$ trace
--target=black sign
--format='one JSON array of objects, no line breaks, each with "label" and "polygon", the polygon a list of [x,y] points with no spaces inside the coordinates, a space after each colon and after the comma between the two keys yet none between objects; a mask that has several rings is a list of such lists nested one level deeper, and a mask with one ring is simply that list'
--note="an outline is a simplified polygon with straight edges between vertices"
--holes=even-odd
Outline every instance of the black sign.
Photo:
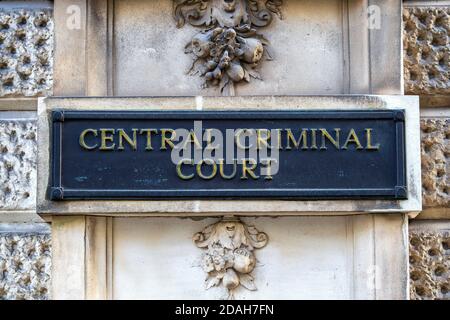
[{"label": "black sign", "polygon": [[296,199],[405,199],[407,195],[405,172],[404,112],[399,110],[347,111],[232,111],[222,112],[162,111],[158,112],[132,111],[66,111],[52,111],[52,169],[50,195],[51,200],[96,199],[152,199],[185,198],[233,199],[241,198]]}]

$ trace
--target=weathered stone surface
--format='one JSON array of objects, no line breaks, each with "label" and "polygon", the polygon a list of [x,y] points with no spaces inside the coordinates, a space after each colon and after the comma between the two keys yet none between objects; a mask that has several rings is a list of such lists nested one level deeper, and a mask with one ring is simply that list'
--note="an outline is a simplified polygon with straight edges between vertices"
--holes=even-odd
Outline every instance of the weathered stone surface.
[{"label": "weathered stone surface", "polygon": [[268,241],[268,235],[259,231],[253,226],[248,226],[239,219],[231,217],[225,217],[220,221],[208,226],[194,235],[193,240],[196,246],[206,250],[202,256],[202,268],[208,275],[205,281],[205,289],[207,290],[213,287],[222,286],[227,290],[229,299],[234,298],[234,290],[240,286],[248,290],[253,291],[257,290],[252,272],[255,268],[257,260],[253,251],[265,247]]},{"label": "weathered stone surface", "polygon": [[4,11],[0,9],[0,97],[5,96],[44,96],[51,95],[53,82],[53,19],[51,10],[6,10]]},{"label": "weathered stone surface", "polygon": [[35,209],[36,185],[36,157],[37,153],[36,140],[36,122],[33,120],[0,120],[0,210],[10,210]]},{"label": "weathered stone surface", "polygon": [[50,283],[51,257],[51,238],[50,234],[22,234],[0,233],[0,300],[4,299],[9,300],[25,299],[29,300],[38,299],[49,299]]},{"label": "weathered stone surface", "polygon": [[450,119],[441,118],[443,119],[435,118],[437,119],[422,119],[421,123],[422,143],[422,173],[423,195],[423,205],[426,207],[435,207],[439,206],[446,207],[450,206]]},{"label": "weathered stone surface", "polygon": [[425,232],[420,232],[410,231],[410,281],[411,299],[419,300],[426,299],[450,299],[450,233],[445,231]]},{"label": "weathered stone surface", "polygon": [[405,90],[407,94],[425,95],[432,94],[450,94],[450,61],[449,57],[450,51],[449,41],[450,21],[450,7],[409,7],[404,9],[403,15],[404,25],[404,68]]}]

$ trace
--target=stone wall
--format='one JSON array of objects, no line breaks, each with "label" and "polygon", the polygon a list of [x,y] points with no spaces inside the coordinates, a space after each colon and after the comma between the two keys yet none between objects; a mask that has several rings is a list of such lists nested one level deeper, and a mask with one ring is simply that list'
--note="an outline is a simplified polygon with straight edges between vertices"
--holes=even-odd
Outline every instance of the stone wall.
[{"label": "stone wall", "polygon": [[35,209],[36,187],[36,123],[34,119],[26,120],[16,120],[0,119],[0,210],[22,210],[26,209],[31,210]]},{"label": "stone wall", "polygon": [[15,225],[8,232],[0,233],[0,300],[4,299],[11,300],[25,299],[30,300],[38,299],[40,300],[49,298],[50,286],[51,252],[51,238],[48,231],[42,233],[34,230],[29,233],[18,233]]},{"label": "stone wall", "polygon": [[450,29],[450,7],[409,7],[405,8],[403,17],[404,21],[404,67],[405,93],[410,94],[420,95],[429,94],[450,94],[450,57],[450,50],[448,37]]},{"label": "stone wall", "polygon": [[405,93],[419,95],[421,99],[422,118],[421,122],[422,156],[423,211],[416,219],[410,222],[410,291],[411,299],[450,299],[450,139],[450,46],[449,42],[450,20],[450,1],[444,1],[434,2],[428,6],[425,2],[404,1],[405,6],[403,15],[404,23],[404,69]]},{"label": "stone wall", "polygon": [[44,96],[51,95],[53,82],[53,23],[52,12],[48,10],[2,10],[0,6],[0,97],[9,96]]},{"label": "stone wall", "polygon": [[10,2],[6,4],[0,3],[0,109],[5,111],[0,111],[0,299],[48,299],[50,290],[51,248],[51,238],[49,225],[45,223],[35,214],[36,182],[36,111],[22,111],[35,109],[36,97],[52,95],[53,84],[53,15],[48,3],[42,2],[26,3],[22,1]]},{"label": "stone wall", "polygon": [[[450,72],[450,46],[449,42],[450,20],[450,1],[441,1],[437,6],[434,1],[431,6],[426,6],[423,1],[417,5],[414,1],[405,1],[403,14],[404,26],[403,40],[404,44],[404,70],[405,94],[420,95],[423,118],[421,122],[422,146],[422,171],[423,193],[423,204],[425,208],[448,208],[450,203],[450,164],[448,160],[450,156]],[[436,106],[440,107],[432,110]]]},{"label": "stone wall", "polygon": [[[10,9],[0,7],[0,98],[28,98],[51,95],[53,90],[53,14],[50,8]],[[431,6],[417,5],[412,1],[404,1],[404,66],[405,94],[420,95],[424,102],[435,98],[450,97],[450,48],[448,40],[450,25],[450,3],[443,0],[438,7],[435,0]],[[51,237],[49,231],[37,232],[32,228],[26,232],[18,232],[29,220],[17,218],[11,218],[17,224],[4,229],[0,234],[0,299],[49,299]],[[5,217],[19,217],[21,212],[35,210],[36,157],[36,129],[34,120],[1,112],[0,120],[0,227],[5,225]],[[421,120],[422,143],[422,170],[424,214],[418,217],[429,217],[428,210],[437,209],[440,213],[436,217],[446,226],[450,225],[450,160],[450,120],[449,103],[439,103],[439,116],[426,116]],[[412,299],[449,299],[449,231],[444,227],[436,228],[434,223],[427,220],[422,223],[427,227],[416,228],[416,221],[411,221],[410,238],[410,278]],[[424,104],[424,110],[428,112],[428,105]]]}]

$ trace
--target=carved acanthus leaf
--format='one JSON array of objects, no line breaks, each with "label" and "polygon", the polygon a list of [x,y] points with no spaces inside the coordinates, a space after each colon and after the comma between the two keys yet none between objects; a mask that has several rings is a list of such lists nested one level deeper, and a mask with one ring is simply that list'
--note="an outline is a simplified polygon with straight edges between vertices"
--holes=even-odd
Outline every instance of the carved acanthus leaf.
[{"label": "carved acanthus leaf", "polygon": [[[284,0],[238,0],[226,1],[225,5],[222,0],[174,0],[174,17],[177,22],[177,27],[183,27],[186,22],[197,27],[203,26],[207,27],[211,26],[234,27],[244,24],[250,24],[256,27],[262,27],[267,26],[273,21],[273,15],[277,15],[282,20],[281,6]],[[224,5],[229,7],[224,10]],[[234,9],[231,12],[230,8]]]},{"label": "carved acanthus leaf", "polygon": [[208,16],[210,20],[212,16],[205,14],[210,8],[210,0],[174,0],[174,17],[177,22],[177,27],[183,27],[187,21],[190,25],[196,26],[209,25],[211,22],[211,20],[208,21]]},{"label": "carved acanthus leaf", "polygon": [[281,8],[283,1],[281,0],[247,0],[250,16],[251,22],[253,26],[260,27],[264,27],[268,25],[272,22],[273,18],[273,14],[276,14],[281,20],[282,18]]}]

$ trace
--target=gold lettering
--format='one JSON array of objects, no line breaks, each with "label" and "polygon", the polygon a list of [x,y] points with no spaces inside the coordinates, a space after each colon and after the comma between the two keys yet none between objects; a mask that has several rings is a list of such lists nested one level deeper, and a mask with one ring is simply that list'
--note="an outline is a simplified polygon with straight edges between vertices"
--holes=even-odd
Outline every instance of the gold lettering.
[{"label": "gold lettering", "polygon": [[363,149],[363,148],[356,133],[354,129],[351,129],[349,133],[345,143],[342,149],[346,150],[348,149],[348,145],[349,143],[353,143],[356,145],[356,149],[358,150]]},{"label": "gold lettering", "polygon": [[232,179],[236,176],[237,170],[237,161],[235,160],[233,160],[233,173],[230,175],[226,175],[224,171],[224,159],[220,159],[219,162],[219,169],[220,175],[223,179],[227,180],[231,180]]},{"label": "gold lettering", "polygon": [[188,136],[188,137],[184,143],[182,149],[186,148],[186,146],[190,143],[194,143],[196,149],[202,149],[202,146],[197,138],[197,136],[194,131],[191,130]]},{"label": "gold lettering", "polygon": [[123,141],[124,140],[130,145],[133,150],[137,150],[137,135],[136,137],[137,131],[139,129],[132,129],[133,134],[133,138],[130,137],[124,130],[125,129],[117,129],[117,130],[119,137],[119,147],[116,149],[120,150],[124,150]]},{"label": "gold lettering", "polygon": [[267,176],[266,174],[264,180],[271,180],[273,179],[272,172],[272,163],[277,163],[277,160],[275,159],[263,159],[262,161],[261,159],[261,163],[266,169],[267,167]]},{"label": "gold lettering", "polygon": [[320,130],[322,134],[322,144],[320,149],[322,150],[326,150],[327,149],[326,144],[326,139],[328,139],[339,151],[340,147],[340,129],[336,128],[333,130],[335,130],[336,138],[334,138],[330,135],[326,129],[320,129]]},{"label": "gold lettering", "polygon": [[235,136],[236,146],[237,144],[238,148],[245,150],[250,149],[252,146],[250,143],[249,146],[242,145],[240,137],[247,129],[240,129],[236,131]]},{"label": "gold lettering", "polygon": [[206,140],[206,146],[205,150],[214,150],[218,148],[218,146],[214,147],[213,145],[212,136],[212,129],[207,129],[205,130]]},{"label": "gold lettering", "polygon": [[[216,176],[217,172],[217,166],[215,162],[213,160],[209,159],[202,159],[197,165],[196,172],[197,170],[197,175],[201,178],[205,180],[210,180],[214,178]],[[202,167],[204,163],[205,164],[212,166],[212,173],[209,175],[204,175],[202,171]]]},{"label": "gold lettering", "polygon": [[93,129],[86,129],[80,134],[79,141],[80,146],[88,150],[92,150],[98,147],[98,143],[93,146],[88,146],[85,141],[85,138],[86,134],[91,133],[96,137],[98,134],[97,130]]},{"label": "gold lettering", "polygon": [[376,145],[372,145],[372,133],[373,129],[371,128],[366,128],[366,139],[367,143],[366,148],[368,150],[378,150],[380,149],[380,145],[378,142]]},{"label": "gold lettering", "polygon": [[266,147],[268,147],[268,140],[270,140],[271,136],[271,134],[269,130],[267,129],[257,129],[257,148],[258,150],[262,149],[261,145],[263,145]]},{"label": "gold lettering", "polygon": [[145,134],[147,135],[146,150],[151,151],[149,150],[153,150],[152,143],[151,135],[153,134],[157,134],[158,130],[156,129],[141,129],[140,134]]},{"label": "gold lettering", "polygon": [[[241,178],[242,180],[246,180],[248,179],[247,174],[251,177],[256,180],[259,179],[259,175],[258,177],[253,171],[256,169],[257,165],[256,161],[255,161],[252,159],[244,159],[242,162],[242,174]],[[251,164],[250,168],[247,164],[248,164],[251,163]]]},{"label": "gold lettering", "polygon": [[[161,129],[161,146],[160,150],[167,150],[167,148],[166,144],[168,144],[172,149],[175,147],[173,142],[171,141],[175,140],[176,136],[176,132],[172,129]],[[168,133],[170,133],[170,137],[169,138],[165,135]]]},{"label": "gold lettering", "polygon": [[293,134],[291,129],[286,129],[287,137],[287,145],[286,150],[290,150],[292,149],[291,145],[291,141],[293,143],[295,148],[298,149],[301,143],[303,142],[302,150],[303,149],[308,149],[307,142],[307,129],[303,129],[301,132],[301,134],[298,140],[295,139],[294,134]]},{"label": "gold lettering", "polygon": [[179,161],[176,167],[177,176],[183,180],[190,180],[194,178],[194,173],[193,173],[189,175],[184,175],[182,172],[182,166],[183,164],[188,165],[194,165],[194,160],[190,159],[183,159]]},{"label": "gold lettering", "polygon": [[317,144],[316,140],[317,142],[316,135],[317,129],[311,129],[311,149],[316,150],[318,149]]},{"label": "gold lettering", "polygon": [[101,137],[101,145],[99,149],[100,150],[114,150],[115,144],[116,143],[112,143],[112,145],[107,146],[107,142],[112,142],[114,141],[114,137],[115,129],[100,129]]},{"label": "gold lettering", "polygon": [[281,135],[282,129],[276,129],[278,140],[277,138],[278,148],[280,150],[282,150],[282,133]]}]

